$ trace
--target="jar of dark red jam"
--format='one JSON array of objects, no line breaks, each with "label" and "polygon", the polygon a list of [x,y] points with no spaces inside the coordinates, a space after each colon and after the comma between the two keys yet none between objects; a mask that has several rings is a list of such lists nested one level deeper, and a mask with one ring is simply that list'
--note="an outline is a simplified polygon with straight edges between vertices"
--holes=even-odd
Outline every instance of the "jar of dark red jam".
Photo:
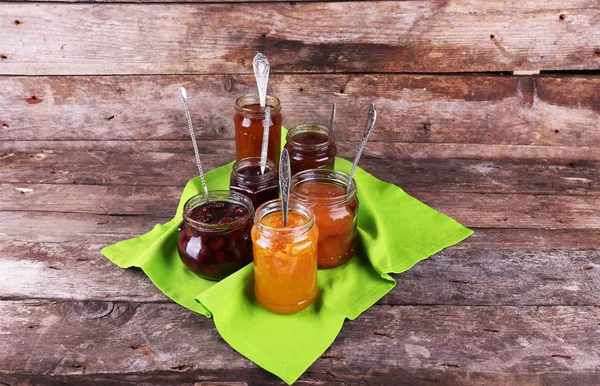
[{"label": "jar of dark red jam", "polygon": [[265,202],[278,198],[279,194],[277,173],[273,162],[267,159],[265,170],[264,174],[261,174],[260,165],[260,157],[248,157],[238,161],[233,166],[230,181],[230,189],[237,192],[245,195],[250,198],[255,209]]},{"label": "jar of dark red jam", "polygon": [[329,136],[329,129],[324,126],[316,124],[303,124],[293,127],[287,134],[285,147],[288,151],[290,156],[290,163],[292,175],[305,170],[314,169],[333,169],[335,161],[336,153],[335,136]]},{"label": "jar of dark red jam", "polygon": [[253,260],[251,234],[254,212],[253,205],[249,198],[239,193],[227,191],[210,191],[208,203],[203,194],[196,195],[188,200],[184,206],[183,217],[178,242],[178,253],[183,263],[192,271],[200,277],[210,280],[221,280],[244,266]]},{"label": "jar of dark red jam", "polygon": [[[236,150],[236,160],[240,160],[248,157],[260,157],[262,148],[263,130],[263,122],[265,118],[265,110],[261,109],[258,96],[254,94],[239,97],[235,103],[235,113],[234,118]],[[267,158],[273,161],[273,162],[278,169],[281,147],[281,128],[282,122],[281,107],[279,99],[273,96],[266,95],[266,105],[269,106],[271,111]]]}]

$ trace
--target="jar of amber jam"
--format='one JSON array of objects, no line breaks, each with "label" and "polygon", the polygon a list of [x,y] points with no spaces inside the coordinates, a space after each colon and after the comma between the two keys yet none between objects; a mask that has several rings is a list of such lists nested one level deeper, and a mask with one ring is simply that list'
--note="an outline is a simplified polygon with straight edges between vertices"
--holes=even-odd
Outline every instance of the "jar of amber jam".
[{"label": "jar of amber jam", "polygon": [[340,171],[324,169],[316,169],[300,172],[293,177],[291,183],[291,196],[311,206],[315,216],[315,221],[319,230],[318,247],[318,268],[332,268],[340,266],[351,260],[355,253],[356,248],[357,218],[359,204],[357,196],[357,188],[354,179],[347,194],[346,189],[349,179],[348,175]]},{"label": "jar of amber jam", "polygon": [[[240,160],[247,157],[260,157],[261,153],[263,133],[263,121],[265,118],[265,111],[261,109],[258,96],[254,94],[239,97],[235,103],[235,113],[234,118],[236,150],[236,160]],[[281,147],[281,128],[282,122],[281,107],[279,99],[275,97],[267,95],[266,100],[266,105],[269,106],[271,111],[267,158],[273,161],[273,162],[278,169]]]},{"label": "jar of amber jam", "polygon": [[252,237],[254,256],[254,290],[256,298],[263,307],[275,313],[286,314],[297,312],[309,306],[317,296],[317,246],[318,232],[314,219],[313,213],[309,206],[295,200],[290,200],[288,222],[286,227],[283,226],[281,199],[266,202],[256,210]]},{"label": "jar of amber jam", "polygon": [[260,157],[248,157],[237,161],[233,166],[230,181],[230,189],[246,196],[250,198],[254,207],[257,208],[265,202],[278,198],[279,197],[277,172],[273,162],[267,159],[265,172],[261,175],[260,166]]},{"label": "jar of amber jam", "polygon": [[333,169],[335,161],[336,153],[335,136],[329,136],[329,129],[324,126],[316,124],[303,124],[293,127],[287,134],[285,147],[288,151],[290,156],[291,173],[293,175],[299,172],[310,169]]},{"label": "jar of amber jam", "polygon": [[183,221],[179,229],[178,252],[183,263],[192,271],[200,277],[210,280],[221,280],[252,261],[251,233],[254,210],[249,198],[236,192],[224,191],[210,191],[208,203],[203,194],[195,195],[185,203],[183,211]]}]

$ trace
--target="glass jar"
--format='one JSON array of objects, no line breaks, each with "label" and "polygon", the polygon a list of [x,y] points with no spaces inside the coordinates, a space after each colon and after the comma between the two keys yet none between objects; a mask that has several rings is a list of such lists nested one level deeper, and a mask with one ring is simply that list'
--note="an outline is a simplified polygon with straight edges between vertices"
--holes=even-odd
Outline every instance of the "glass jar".
[{"label": "glass jar", "polygon": [[260,157],[248,157],[237,161],[233,166],[230,181],[230,189],[246,196],[250,198],[254,207],[257,208],[265,202],[278,198],[279,194],[277,172],[273,162],[267,159],[264,175],[260,173]]},{"label": "glass jar", "polygon": [[224,191],[210,191],[208,203],[203,193],[192,197],[185,203],[183,211],[183,221],[179,229],[178,252],[183,263],[192,271],[200,277],[210,280],[221,280],[252,261],[251,233],[254,210],[249,198],[236,192]]},{"label": "glass jar", "polygon": [[292,175],[305,170],[312,169],[333,169],[335,161],[336,153],[335,136],[329,137],[329,129],[324,126],[316,124],[303,124],[294,127],[287,133],[285,147],[288,151],[290,156],[290,163]]},{"label": "glass jar", "polygon": [[357,196],[357,187],[353,179],[350,191],[346,194],[346,189],[349,179],[349,175],[340,171],[324,169],[314,169],[298,173],[292,178],[290,191],[292,197],[310,205],[315,216],[315,221],[319,230],[318,247],[318,268],[332,268],[340,266],[351,260],[355,253],[356,248],[357,218],[359,204]]},{"label": "glass jar", "polygon": [[317,296],[317,247],[318,231],[315,225],[314,216],[310,207],[296,200],[289,200],[289,214],[287,227],[283,227],[281,200],[277,199],[266,203],[257,209],[255,216],[255,222],[252,232],[252,237],[254,256],[254,290],[256,298],[263,307],[275,313],[287,314],[299,311],[309,306]]},{"label": "glass jar", "polygon": [[[236,160],[240,160],[247,157],[260,157],[261,153],[263,133],[263,121],[265,118],[265,112],[261,109],[258,96],[254,94],[238,97],[235,103],[235,113],[234,118],[236,150]],[[281,147],[281,128],[282,122],[281,107],[279,99],[275,97],[267,95],[266,103],[271,109],[271,122],[269,131],[268,150],[267,158],[273,161],[273,162],[278,169]]]}]

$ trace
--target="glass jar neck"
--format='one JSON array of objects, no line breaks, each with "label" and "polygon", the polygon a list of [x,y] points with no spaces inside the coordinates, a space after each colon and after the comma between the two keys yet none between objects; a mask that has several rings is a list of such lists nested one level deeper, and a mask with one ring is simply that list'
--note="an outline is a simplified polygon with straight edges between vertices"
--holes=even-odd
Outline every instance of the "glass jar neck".
[{"label": "glass jar neck", "polygon": [[[248,94],[250,95],[245,95],[238,98],[235,103],[235,112],[243,117],[257,119],[264,119],[265,115],[264,109],[260,109],[260,101],[258,95],[254,94]],[[271,108],[271,113],[270,117],[272,118],[278,114],[281,110],[280,100],[276,97],[267,94],[266,101],[266,105]]]},{"label": "glass jar neck", "polygon": [[312,209],[304,203],[290,198],[289,205],[289,212],[294,212],[300,215],[306,219],[306,222],[296,227],[274,228],[264,224],[263,219],[268,215],[272,213],[282,212],[282,203],[281,199],[277,199],[266,202],[257,209],[254,222],[259,232],[270,237],[278,237],[282,236],[289,237],[299,237],[309,232],[314,227],[314,215]]},{"label": "glass jar neck", "polygon": [[248,157],[240,160],[235,163],[232,168],[232,179],[237,185],[249,188],[261,189],[270,186],[276,179],[277,173],[273,161],[267,159],[264,174],[260,174],[260,157]]},{"label": "glass jar neck", "polygon": [[[292,178],[290,186],[290,191],[292,197],[303,202],[308,202],[312,199],[318,199],[319,205],[347,204],[357,196],[357,188],[355,180],[353,178],[349,191],[347,188],[349,180],[349,175],[343,172],[337,170],[323,169],[310,169],[295,174]],[[322,197],[316,196],[314,197],[300,192],[298,187],[307,182],[311,182],[335,185],[341,187],[344,193],[336,196]]]},{"label": "glass jar neck", "polygon": [[242,205],[248,210],[245,215],[236,218],[231,222],[223,224],[210,224],[199,221],[192,218],[192,213],[195,209],[204,205],[207,203],[205,195],[202,193],[194,196],[187,200],[184,207],[182,216],[185,222],[195,229],[200,231],[213,232],[225,232],[233,230],[241,226],[254,217],[254,213],[253,204],[249,198],[241,194],[231,191],[222,191],[216,190],[208,192],[208,196],[209,202],[224,202]]},{"label": "glass jar neck", "polygon": [[[315,124],[301,124],[290,129],[286,137],[286,141],[294,148],[306,150],[325,150],[333,145],[335,138],[334,136],[329,137],[329,129],[323,125]],[[306,137],[300,134],[315,134],[324,139],[320,142],[307,142],[302,140],[302,137]]]}]

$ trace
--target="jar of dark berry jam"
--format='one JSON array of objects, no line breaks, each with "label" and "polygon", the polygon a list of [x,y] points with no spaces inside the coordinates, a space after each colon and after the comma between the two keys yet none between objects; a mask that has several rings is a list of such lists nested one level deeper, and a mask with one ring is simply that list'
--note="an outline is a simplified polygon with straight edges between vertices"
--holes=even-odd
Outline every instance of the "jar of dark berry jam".
[{"label": "jar of dark berry jam", "polygon": [[335,161],[336,153],[335,136],[329,136],[329,129],[324,126],[316,124],[303,124],[293,127],[287,134],[285,147],[288,151],[290,156],[290,163],[292,175],[305,170],[314,169],[333,169]]},{"label": "jar of dark berry jam", "polygon": [[254,211],[250,198],[235,192],[225,191],[210,191],[208,203],[203,194],[196,195],[188,200],[184,205],[183,216],[178,242],[178,253],[183,263],[192,271],[200,277],[211,280],[221,280],[244,266],[253,260],[251,236]]},{"label": "jar of dark berry jam", "polygon": [[279,194],[277,172],[274,164],[271,160],[267,160],[264,174],[261,174],[260,165],[260,157],[248,157],[237,161],[233,166],[230,181],[230,189],[237,192],[245,195],[250,198],[255,209],[265,202],[278,198]]},{"label": "jar of dark berry jam", "polygon": [[[238,97],[235,103],[235,113],[234,117],[236,152],[236,160],[240,160],[247,157],[259,157],[261,154],[263,134],[263,122],[265,118],[265,110],[261,109],[258,96],[254,94]],[[281,130],[282,120],[281,107],[279,99],[273,96],[267,95],[266,100],[266,105],[270,107],[270,113],[271,111],[267,158],[274,162],[276,168],[278,168],[281,148]]]}]

